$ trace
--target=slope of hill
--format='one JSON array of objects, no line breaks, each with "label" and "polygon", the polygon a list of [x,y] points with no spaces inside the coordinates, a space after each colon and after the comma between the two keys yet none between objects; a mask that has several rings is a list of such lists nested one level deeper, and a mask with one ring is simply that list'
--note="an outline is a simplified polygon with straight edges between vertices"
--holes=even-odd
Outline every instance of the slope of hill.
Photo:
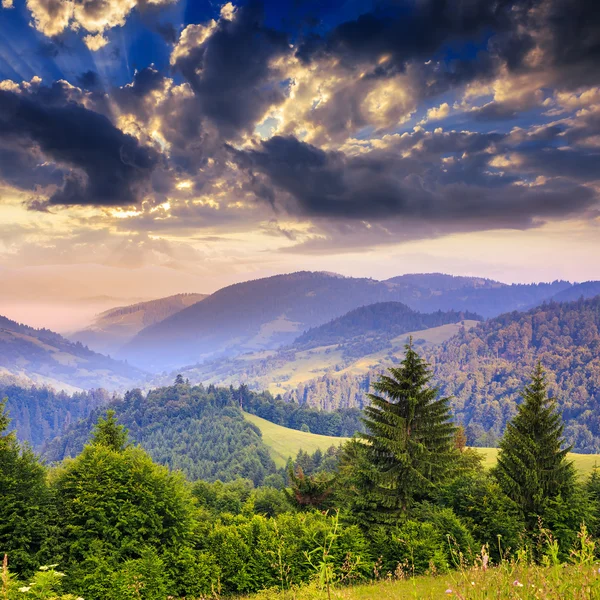
[{"label": "slope of hill", "polygon": [[28,387],[11,383],[2,383],[0,387],[0,399],[7,398],[7,408],[10,421],[10,428],[16,431],[18,439],[31,445],[35,451],[39,452],[47,441],[62,434],[66,428],[75,423],[80,419],[88,417],[94,410],[108,403],[113,398],[106,390],[100,389],[70,394],[63,391],[57,392],[48,387]]},{"label": "slope of hill", "polygon": [[591,298],[600,295],[600,281],[588,281],[586,282],[578,283],[567,289],[560,292],[551,298],[558,303],[559,302],[574,301],[583,298]]},{"label": "slope of hill", "polygon": [[476,313],[461,313],[454,311],[430,313],[420,313],[399,302],[386,302],[363,306],[318,327],[310,329],[295,340],[292,345],[293,350],[305,350],[321,346],[343,344],[347,354],[350,350],[348,346],[357,347],[355,351],[363,355],[367,354],[367,346],[374,343],[381,347],[385,347],[387,341],[407,332],[427,329],[466,320],[482,320]]},{"label": "slope of hill", "polygon": [[250,413],[244,413],[245,419],[260,429],[263,441],[268,448],[275,463],[279,468],[285,467],[289,458],[295,458],[299,451],[303,450],[311,454],[319,449],[324,452],[332,446],[339,446],[350,438],[320,435],[288,428],[274,423]]},{"label": "slope of hill", "polygon": [[471,311],[481,315],[486,318],[493,317],[506,312],[525,309],[539,304],[572,287],[571,283],[564,281],[557,281],[550,283],[524,284],[506,284],[487,279],[474,277],[457,277],[441,274],[412,274],[392,278],[387,282],[401,288],[404,294],[401,300],[409,306],[423,312],[454,310]]},{"label": "slope of hill", "polygon": [[44,457],[51,462],[79,454],[88,439],[99,416],[108,408],[115,410],[117,419],[129,429],[130,439],[147,450],[154,460],[174,470],[180,469],[191,479],[218,480],[226,481],[241,477],[252,479],[255,484],[260,484],[266,475],[274,473],[276,469],[268,449],[263,443],[259,429],[245,420],[230,389],[193,387],[185,384],[178,384],[153,390],[144,396],[139,389],[127,392],[123,398],[115,399],[103,408],[95,410],[84,420],[67,429],[62,436],[50,441],[44,452]]},{"label": "slope of hill", "polygon": [[209,355],[275,348],[294,339],[301,332],[310,327],[324,323],[352,309],[365,304],[396,299],[394,287],[374,280],[349,278],[323,273],[300,272],[236,284],[219,290],[206,299],[140,332],[124,350],[124,355],[129,357],[133,362],[162,370],[166,366],[175,367],[196,362]]},{"label": "slope of hill", "polygon": [[[250,478],[257,484],[284,465],[288,457],[295,457],[299,449],[312,451],[338,445],[343,438],[337,436],[312,434],[271,423],[252,413],[271,414],[283,424],[293,423],[297,420],[310,423],[315,430],[336,433],[353,424],[358,425],[358,415],[341,413],[324,413],[304,407],[283,406],[267,393],[257,394],[243,387],[237,389],[211,386],[190,386],[179,377],[174,384],[152,390],[145,395],[139,390],[128,391],[123,398],[116,398],[92,411],[88,411],[84,419],[47,439],[44,456],[48,461],[57,461],[79,453],[88,439],[99,416],[109,408],[116,412],[117,419],[129,429],[131,440],[145,448],[156,461],[175,469],[181,469],[190,479],[218,480],[226,481],[241,477]],[[17,435],[23,436],[17,421]],[[264,440],[260,430],[265,429]],[[245,412],[239,407],[243,404]]]},{"label": "slope of hill", "polygon": [[4,373],[31,383],[51,385],[56,388],[70,390],[77,388],[87,389],[102,387],[109,389],[121,389],[145,379],[146,373],[127,364],[89,350],[80,343],[73,343],[58,334],[46,329],[35,329],[0,316],[0,377]]},{"label": "slope of hill", "polygon": [[429,312],[440,310],[470,311],[486,317],[541,302],[572,285],[567,282],[527,285],[509,285],[477,278],[456,278],[440,274],[404,276],[383,282],[367,279],[344,277],[328,273],[299,272],[246,282],[223,288],[203,301],[141,331],[122,351],[121,355],[135,363],[158,371],[198,362],[214,356],[240,354],[244,352],[275,349],[291,342],[302,332],[325,323],[361,306],[382,302],[402,302],[414,310]]},{"label": "slope of hill", "polygon": [[[404,346],[410,335],[421,349],[447,340],[464,327],[473,327],[479,321],[465,320],[423,330],[409,331],[391,338],[387,332],[379,330],[381,336],[349,338],[347,342],[297,350],[295,344],[276,351],[250,353],[235,357],[225,357],[183,369],[179,372],[194,383],[237,386],[243,384],[254,390],[269,390],[273,395],[282,394],[287,401],[310,405],[325,410],[344,408],[362,407],[362,402],[356,402],[357,396],[363,393],[356,389],[357,395],[345,387],[345,383],[358,375],[362,384],[365,376],[375,369],[380,370],[385,366],[390,366],[398,362],[404,351]],[[304,394],[305,384],[309,386],[321,380],[329,380],[333,384],[321,388],[308,399]],[[155,377],[152,381],[153,385],[162,385],[173,378],[172,374]],[[453,313],[453,319],[458,317],[459,313]]]},{"label": "slope of hill", "polygon": [[159,322],[181,310],[204,299],[208,295],[190,293],[188,294],[179,294],[163,298],[110,309],[100,313],[88,327],[69,336],[71,340],[80,342],[96,351],[106,353],[114,353],[144,328]]},{"label": "slope of hill", "polygon": [[468,331],[462,331],[428,356],[435,366],[435,376],[444,394],[455,396],[454,405],[457,416],[467,427],[469,442],[484,445],[492,445],[502,431],[507,420],[513,416],[517,400],[535,364],[539,359],[547,370],[550,391],[557,399],[567,425],[566,436],[576,451],[600,452],[600,297],[567,303],[550,303],[523,313],[509,313],[483,323]]},{"label": "slope of hill", "polygon": [[[453,408],[458,420],[466,426],[469,445],[495,446],[503,431],[506,423],[515,413],[523,388],[528,381],[535,363],[540,360],[548,372],[550,394],[555,395],[566,422],[565,436],[577,452],[600,452],[600,297],[569,303],[549,303],[527,311],[508,313],[469,328],[458,328],[439,345],[422,345],[416,340],[418,349],[433,366],[434,381],[439,385],[442,393],[453,397]],[[284,394],[285,399],[328,410],[344,407],[363,407],[367,401],[366,395],[372,379],[377,377],[385,365],[381,363],[362,373],[332,371],[302,382]]]}]

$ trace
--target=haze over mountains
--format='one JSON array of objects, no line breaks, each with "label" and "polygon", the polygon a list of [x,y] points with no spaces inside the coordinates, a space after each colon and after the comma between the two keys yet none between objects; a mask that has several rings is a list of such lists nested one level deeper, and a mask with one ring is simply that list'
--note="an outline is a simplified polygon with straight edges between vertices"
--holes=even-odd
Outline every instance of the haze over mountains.
[{"label": "haze over mountains", "polygon": [[206,298],[206,294],[189,293],[187,294],[179,294],[168,297],[110,309],[100,313],[88,327],[69,336],[74,341],[78,341],[99,352],[112,354],[118,350],[144,328],[159,322],[181,310]]},{"label": "haze over mountains", "polygon": [[212,356],[237,354],[250,351],[274,349],[291,342],[309,328],[321,325],[358,307],[379,302],[402,302],[414,310],[429,312],[440,310],[470,311],[486,317],[538,304],[571,287],[571,283],[562,281],[528,285],[517,284],[509,285],[480,278],[456,277],[439,274],[401,276],[387,281],[347,277],[321,272],[300,272],[236,284],[222,289],[203,300],[142,331],[118,354],[145,369],[158,371],[194,363]]},{"label": "haze over mountains", "polygon": [[[324,407],[336,404],[336,399],[322,399],[329,385],[318,384],[319,392],[310,394],[310,385],[334,371],[345,378],[363,374],[380,365],[391,364],[400,354],[408,333],[430,348],[473,326],[476,321],[516,310],[527,310],[546,302],[593,296],[600,293],[600,281],[577,284],[561,281],[549,283],[510,285],[479,277],[456,277],[439,273],[402,275],[385,281],[346,277],[324,272],[299,272],[235,284],[207,296],[200,294],[182,294],[110,309],[98,315],[89,326],[72,335],[70,341],[55,333],[20,325],[5,318],[2,322],[0,350],[1,381],[46,384],[65,390],[101,387],[115,391],[147,384],[147,372],[167,373],[153,381],[164,383],[172,371],[185,371],[192,381],[208,381],[216,384],[248,382],[256,389],[266,389]],[[345,405],[355,404],[360,392],[346,396]]]},{"label": "haze over mountains", "polygon": [[87,389],[101,387],[109,389],[120,389],[135,385],[145,378],[144,372],[123,362],[115,360],[90,350],[81,344],[71,342],[59,334],[46,329],[35,329],[0,316],[0,379],[24,383],[46,384],[59,389],[72,390],[76,388]]}]

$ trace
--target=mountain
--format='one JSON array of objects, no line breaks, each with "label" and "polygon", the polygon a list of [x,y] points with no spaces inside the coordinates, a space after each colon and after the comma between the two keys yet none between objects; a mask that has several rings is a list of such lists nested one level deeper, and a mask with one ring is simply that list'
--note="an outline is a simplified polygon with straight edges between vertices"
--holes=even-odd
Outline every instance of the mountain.
[{"label": "mountain", "polygon": [[399,276],[386,281],[402,290],[401,301],[414,309],[424,312],[455,310],[476,312],[487,319],[509,311],[526,309],[535,306],[572,287],[571,283],[564,281],[557,281],[550,283],[522,284],[506,284],[487,279],[475,277],[458,277],[436,273],[432,274],[414,274]]},{"label": "mountain", "polygon": [[162,370],[167,366],[175,367],[196,362],[202,358],[212,355],[273,348],[291,342],[302,331],[330,320],[358,306],[375,302],[397,299],[395,287],[375,280],[350,278],[324,273],[299,272],[236,284],[219,290],[204,300],[140,332],[124,349],[122,354],[137,364]]},{"label": "mountain", "polygon": [[0,316],[0,379],[4,377],[40,384],[47,384],[59,389],[72,390],[76,388],[86,389],[102,387],[109,389],[119,389],[130,386],[146,377],[144,372],[125,363],[92,351],[79,343],[74,343],[56,333],[46,329],[35,329]]},{"label": "mountain", "polygon": [[368,354],[366,347],[373,343],[378,344],[383,348],[388,340],[408,332],[428,329],[451,323],[457,323],[466,319],[473,320],[483,320],[477,314],[452,311],[444,312],[440,311],[433,313],[420,313],[399,302],[385,302],[372,304],[355,309],[346,314],[318,327],[310,329],[297,338],[292,344],[292,348],[296,350],[304,350],[317,347],[337,344],[346,347],[350,345],[359,346],[356,350],[364,355]]},{"label": "mountain", "polygon": [[290,343],[302,332],[325,323],[361,306],[383,302],[402,302],[414,310],[429,312],[441,310],[468,311],[488,316],[542,302],[572,285],[566,281],[547,284],[508,285],[479,278],[458,278],[441,274],[403,276],[386,281],[345,277],[329,273],[298,272],[236,284],[222,289],[202,301],[144,329],[119,354],[144,368],[159,370],[179,367],[219,355],[229,355],[258,350],[271,350]]},{"label": "mountain", "polygon": [[429,357],[435,365],[435,377],[445,395],[452,395],[455,412],[460,421],[466,425],[470,444],[491,445],[501,433],[507,421],[514,415],[521,392],[538,359],[547,370],[550,393],[556,397],[566,423],[566,436],[576,451],[595,452],[600,451],[600,296],[567,303],[552,302],[523,313],[516,312],[505,314],[483,323],[468,331],[464,330],[432,352]]},{"label": "mountain", "polygon": [[552,300],[559,302],[572,301],[577,300],[580,298],[591,298],[600,295],[600,281],[588,281],[573,285],[573,286],[562,291],[552,297]]},{"label": "mountain", "polygon": [[208,295],[189,293],[187,294],[180,294],[158,299],[110,309],[99,314],[91,325],[69,336],[71,340],[81,343],[96,351],[106,353],[114,353],[144,328],[159,322],[181,310],[204,299]]},{"label": "mountain", "polygon": [[[465,425],[469,445],[495,446],[507,423],[514,415],[523,390],[537,361],[547,369],[550,394],[555,396],[566,423],[565,435],[576,452],[600,452],[600,296],[567,303],[551,302],[527,311],[507,313],[469,328],[459,328],[450,336],[436,345],[422,345],[416,340],[417,349],[433,366],[433,378],[443,395],[452,397],[453,410],[458,421]],[[285,392],[284,399],[331,411],[341,407],[362,407],[368,402],[367,395],[371,382],[378,377],[386,365],[382,362],[362,373],[330,370],[313,378],[304,380]]]}]

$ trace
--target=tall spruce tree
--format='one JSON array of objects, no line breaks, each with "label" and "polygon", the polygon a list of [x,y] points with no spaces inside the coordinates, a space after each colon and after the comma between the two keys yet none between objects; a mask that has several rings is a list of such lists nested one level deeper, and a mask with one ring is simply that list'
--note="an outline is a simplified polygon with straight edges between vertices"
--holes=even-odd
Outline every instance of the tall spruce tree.
[{"label": "tall spruce tree", "polygon": [[371,482],[369,493],[377,498],[380,518],[385,521],[386,515],[393,516],[400,510],[405,511],[415,499],[426,496],[428,491],[444,477],[455,457],[454,438],[456,428],[452,422],[448,398],[439,397],[438,389],[430,385],[431,375],[427,364],[413,348],[412,340],[406,346],[406,355],[399,368],[389,368],[389,375],[382,375],[373,386],[375,394],[369,394],[371,404],[365,408],[364,422],[368,431],[360,436],[367,442],[364,446],[365,457],[370,466],[369,470]]},{"label": "tall spruce tree", "polygon": [[50,499],[46,479],[46,471],[30,448],[20,446],[14,431],[7,431],[10,423],[6,409],[6,399],[0,401],[0,557],[7,553],[11,570],[23,576],[30,576],[46,557],[45,552],[49,530]]},{"label": "tall spruce tree", "polygon": [[576,475],[572,462],[567,459],[567,454],[571,449],[564,444],[562,419],[556,408],[556,401],[548,396],[545,375],[542,367],[539,362],[533,373],[531,382],[524,390],[523,401],[518,407],[516,416],[508,425],[501,441],[497,465],[494,470],[495,475],[504,492],[519,506],[529,531],[535,530],[538,525],[538,517],[543,519],[548,502],[556,499],[559,495],[566,500],[574,492],[576,485]]}]

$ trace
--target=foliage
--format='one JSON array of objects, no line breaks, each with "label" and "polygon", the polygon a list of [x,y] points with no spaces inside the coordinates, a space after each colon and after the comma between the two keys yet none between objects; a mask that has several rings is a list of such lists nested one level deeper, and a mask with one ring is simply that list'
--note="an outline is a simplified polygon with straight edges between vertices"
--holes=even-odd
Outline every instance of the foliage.
[{"label": "foliage", "polygon": [[[276,472],[275,466],[257,428],[246,421],[238,406],[233,389],[197,386],[192,387],[184,381],[168,387],[155,389],[145,395],[139,390],[128,391],[123,398],[112,401],[108,407],[128,430],[133,441],[142,445],[154,460],[173,469],[179,469],[191,479],[218,480],[232,480],[242,476],[250,478],[258,485],[268,475]],[[45,452],[46,458],[57,461],[80,452],[101,412],[97,410],[87,419],[72,427],[61,437],[52,442]]]},{"label": "foliage", "polygon": [[401,509],[405,511],[416,497],[422,496],[446,474],[454,458],[453,440],[456,429],[451,421],[448,398],[438,398],[438,389],[429,387],[431,377],[426,364],[409,344],[406,348],[406,355],[399,368],[390,368],[390,375],[383,375],[373,387],[378,394],[370,394],[371,405],[365,409],[365,423],[368,433],[362,435],[368,462],[372,465],[373,483],[384,513]]},{"label": "foliage", "polygon": [[153,550],[168,551],[186,543],[191,538],[193,523],[193,503],[184,481],[179,475],[170,473],[166,468],[155,465],[143,450],[130,446],[119,449],[96,443],[86,446],[78,457],[66,462],[53,476],[52,487],[55,497],[57,534],[55,542],[55,552],[61,563],[72,573],[72,584],[88,594],[99,586],[98,581],[91,582],[88,571],[93,568],[101,579],[101,570],[112,572],[117,563],[127,563],[120,573],[129,586],[137,568],[158,568],[152,562]]},{"label": "foliage", "polygon": [[568,461],[566,457],[569,448],[564,447],[562,419],[556,410],[556,402],[548,397],[544,373],[539,363],[533,374],[531,384],[524,389],[523,403],[519,405],[517,415],[507,426],[506,432],[501,442],[497,465],[494,472],[505,494],[518,505],[530,533],[536,527],[539,518],[545,518],[549,502],[561,496],[567,501],[574,495],[575,481],[575,473],[572,462]]},{"label": "foliage", "polygon": [[288,471],[288,476],[290,483],[291,490],[284,490],[289,501],[295,506],[300,509],[324,509],[330,505],[329,501],[333,491],[334,477],[323,472],[313,475],[305,475],[301,467],[295,467],[290,464]]},{"label": "foliage", "polygon": [[567,423],[565,438],[576,452],[600,452],[600,423],[597,418],[600,407],[600,296],[586,300],[582,299],[568,303],[548,303],[524,313],[508,313],[485,322],[470,330],[463,330],[456,336],[427,355],[434,368],[435,378],[444,394],[454,396],[453,408],[459,421],[465,424],[469,445],[494,446],[508,421],[514,416],[517,402],[521,393],[538,361],[548,370],[547,384],[549,393],[557,399],[557,408]]},{"label": "foliage", "polygon": [[45,469],[38,461],[37,456],[27,447],[21,447],[14,432],[8,432],[9,419],[6,410],[6,399],[0,402],[0,557],[6,553],[10,554],[12,568],[17,574],[30,575],[44,556],[46,538],[50,533],[48,524],[49,514],[49,495],[45,482]]},{"label": "foliage", "polygon": [[14,385],[0,385],[0,398],[7,397],[7,408],[11,417],[11,426],[16,432],[19,441],[29,443],[36,451],[40,451],[46,442],[61,434],[64,427],[76,422],[82,418],[86,418],[96,409],[106,404],[111,400],[111,396],[104,390],[92,390],[85,392],[78,392],[71,395],[64,392],[58,392],[48,387],[22,386]]}]

